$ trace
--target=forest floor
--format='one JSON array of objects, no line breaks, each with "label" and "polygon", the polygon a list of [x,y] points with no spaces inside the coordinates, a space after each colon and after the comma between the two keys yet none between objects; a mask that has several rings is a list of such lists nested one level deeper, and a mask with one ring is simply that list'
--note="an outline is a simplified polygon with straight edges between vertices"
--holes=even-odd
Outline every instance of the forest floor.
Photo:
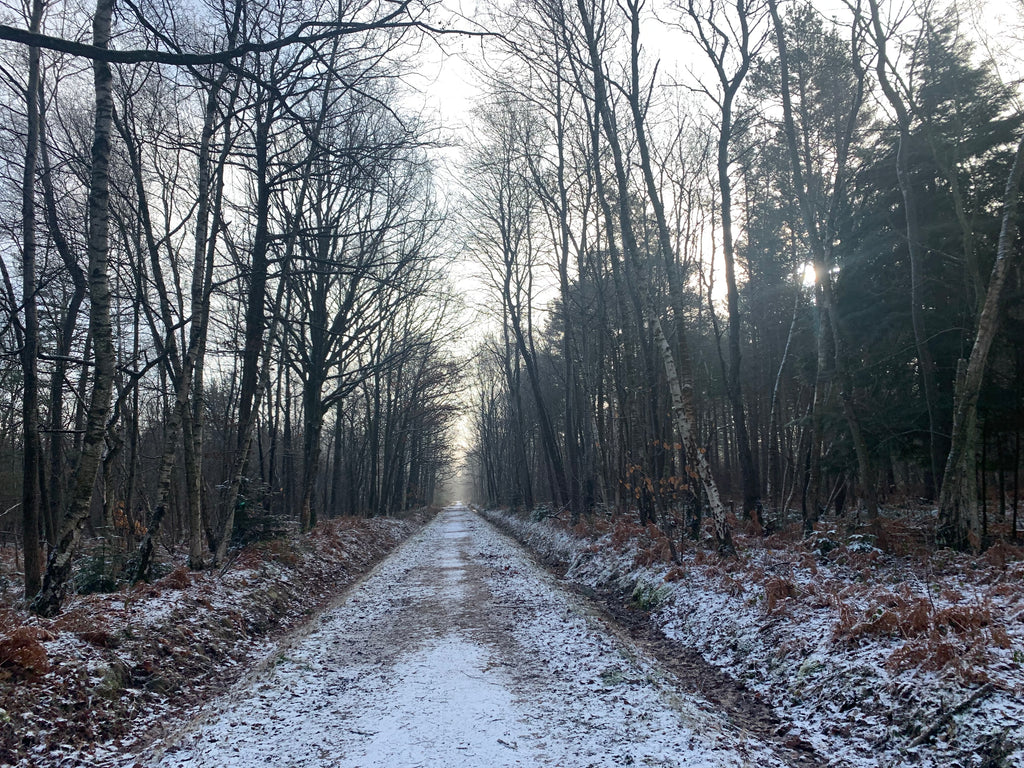
[{"label": "forest floor", "polygon": [[166,742],[152,761],[163,768],[196,768],[238,765],[410,768],[417,766],[500,768],[507,766],[729,766],[789,767],[786,751],[735,722],[702,697],[681,690],[678,681],[585,598],[565,588],[524,549],[464,506],[451,506],[399,548],[333,610],[323,613],[309,631],[277,651],[259,678],[236,688],[189,730]]},{"label": "forest floor", "polygon": [[[157,582],[113,595],[74,596],[59,619],[43,622],[14,607],[15,583],[7,583],[7,606],[0,614],[0,767],[193,768],[262,765],[285,768],[557,766],[575,768],[623,765],[878,768],[991,768],[1024,765],[1024,565],[1020,550],[1000,545],[981,558],[942,552],[891,554],[864,536],[825,526],[813,535],[737,536],[739,556],[721,559],[705,542],[672,553],[662,532],[622,517],[579,527],[495,511],[483,514],[526,548],[463,506],[452,506],[430,521],[330,520],[309,536],[271,540],[248,547],[220,573],[191,574],[179,567]],[[887,537],[906,522],[887,521]]]},{"label": "forest floor", "polygon": [[[672,552],[668,539],[654,525],[643,527],[626,516],[573,527],[557,519],[490,511],[484,515],[522,542],[568,583],[597,599],[676,673],[734,718],[755,721],[817,766],[959,768],[1024,766],[1024,550],[999,543],[981,557],[922,547],[919,532],[928,527],[927,511],[883,520],[881,537],[841,532],[839,524],[824,524],[806,540],[795,530],[765,538],[739,533],[737,557],[719,558],[707,540]],[[750,711],[752,701],[761,702],[768,713]]]},{"label": "forest floor", "polygon": [[[146,754],[147,745],[188,720],[198,708],[253,671],[287,634],[336,602],[341,594],[427,520],[427,511],[402,520],[345,518],[322,522],[307,536],[292,535],[254,543],[242,549],[220,571],[188,572],[181,553],[167,557],[173,570],[155,582],[112,593],[69,596],[62,614],[51,621],[29,615],[23,606],[12,549],[0,551],[3,569],[0,579],[0,766],[47,768],[51,766],[108,766],[125,764],[125,755]],[[87,578],[110,554],[97,542],[89,542],[79,575]]]}]

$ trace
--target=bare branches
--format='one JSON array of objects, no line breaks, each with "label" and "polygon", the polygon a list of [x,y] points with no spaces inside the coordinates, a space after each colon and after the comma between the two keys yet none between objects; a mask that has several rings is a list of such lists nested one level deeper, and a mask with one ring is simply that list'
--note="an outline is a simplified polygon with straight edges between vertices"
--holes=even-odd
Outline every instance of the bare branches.
[{"label": "bare branches", "polygon": [[423,24],[410,16],[410,6],[414,0],[398,0],[391,11],[382,17],[363,22],[353,21],[328,21],[312,20],[299,24],[297,28],[278,39],[246,42],[225,50],[205,53],[185,51],[164,35],[160,34],[162,40],[172,46],[172,50],[140,49],[119,50],[87,44],[0,24],[0,39],[112,64],[134,64],[150,62],[180,66],[194,66],[229,63],[252,54],[276,52],[291,46],[310,46],[344,36],[382,29],[398,29],[421,28]]}]

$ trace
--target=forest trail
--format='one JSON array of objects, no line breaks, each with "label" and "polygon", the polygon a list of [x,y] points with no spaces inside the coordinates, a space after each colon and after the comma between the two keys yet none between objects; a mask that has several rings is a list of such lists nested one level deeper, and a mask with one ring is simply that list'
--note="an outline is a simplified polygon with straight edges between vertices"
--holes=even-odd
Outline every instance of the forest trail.
[{"label": "forest trail", "polygon": [[626,765],[683,766],[781,766],[786,764],[766,746],[728,721],[705,701],[678,691],[672,679],[625,641],[587,604],[563,588],[515,543],[463,505],[450,506],[371,573],[339,606],[321,616],[315,629],[280,652],[263,675],[226,697],[213,713],[167,750],[158,764],[166,768],[238,766],[409,768],[416,766],[558,766],[562,768]]}]

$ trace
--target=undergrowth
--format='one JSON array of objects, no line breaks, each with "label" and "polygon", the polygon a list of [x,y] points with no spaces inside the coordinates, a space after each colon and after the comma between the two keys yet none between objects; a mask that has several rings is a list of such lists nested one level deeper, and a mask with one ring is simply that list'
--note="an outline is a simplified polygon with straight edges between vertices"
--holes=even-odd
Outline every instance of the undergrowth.
[{"label": "undergrowth", "polygon": [[0,764],[33,767],[122,765],[129,750],[138,750],[191,708],[213,696],[244,671],[265,640],[302,623],[428,518],[426,513],[405,523],[388,518],[325,520],[306,537],[292,535],[257,541],[244,548],[220,571],[191,572],[183,564],[184,555],[163,564],[160,579],[131,586],[115,576],[105,583],[114,559],[99,543],[81,561],[75,582],[90,593],[69,596],[64,611],[51,621],[28,615],[12,584],[7,592],[9,603],[0,606]]},{"label": "undergrowth", "polygon": [[697,542],[631,515],[602,515],[571,526],[561,519],[512,523],[512,530],[531,546],[560,553],[572,579],[622,595],[634,606],[653,611],[652,620],[783,709],[830,755],[839,743],[845,756],[836,765],[1005,766],[1024,754],[1024,548],[1001,540],[980,556],[934,548],[934,515],[902,511],[870,528],[836,520],[824,521],[806,538],[796,524],[762,537],[733,521],[737,555],[723,558],[716,550],[708,520]]}]

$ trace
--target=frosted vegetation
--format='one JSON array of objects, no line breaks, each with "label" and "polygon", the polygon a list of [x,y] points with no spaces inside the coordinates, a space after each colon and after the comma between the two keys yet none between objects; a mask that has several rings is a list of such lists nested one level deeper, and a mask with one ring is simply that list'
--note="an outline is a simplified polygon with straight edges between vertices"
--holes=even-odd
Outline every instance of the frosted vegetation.
[{"label": "frosted vegetation", "polygon": [[[107,760],[152,743],[160,719],[212,698],[254,662],[255,646],[301,624],[460,489],[568,569],[568,577],[666,659],[673,648],[732,698],[710,703],[722,720],[722,760],[836,761],[995,766],[1020,758],[1021,632],[1024,279],[1020,225],[1024,153],[1022,0],[917,3],[790,0],[529,0],[481,5],[469,18],[434,0],[205,0],[201,2],[0,0],[0,763]],[[435,759],[451,764],[471,747],[492,762],[584,760],[562,742],[485,720],[491,698],[523,716],[627,724],[610,747],[595,733],[585,748],[637,761],[713,760],[714,741],[690,741],[692,709],[659,709],[644,742],[629,702],[589,713],[593,690],[567,689],[565,711],[523,698],[523,669],[489,667],[495,656],[466,631],[377,662],[330,656],[332,677],[309,683],[297,668],[281,685],[343,684],[347,660],[371,677],[388,669],[417,701],[437,668],[450,678],[460,666],[487,676],[465,701],[488,747],[453,732]],[[519,620],[515,647],[557,645],[573,675],[604,675],[582,665],[598,640]],[[412,759],[331,730],[366,761]],[[463,551],[478,589],[502,592],[495,575]],[[757,719],[748,755],[728,719]],[[661,703],[663,690],[634,669],[619,672]],[[316,727],[304,724],[304,758],[315,761]],[[245,726],[269,728],[269,710],[253,709]],[[403,605],[373,619],[387,636]],[[539,612],[555,598],[524,584]]]}]

